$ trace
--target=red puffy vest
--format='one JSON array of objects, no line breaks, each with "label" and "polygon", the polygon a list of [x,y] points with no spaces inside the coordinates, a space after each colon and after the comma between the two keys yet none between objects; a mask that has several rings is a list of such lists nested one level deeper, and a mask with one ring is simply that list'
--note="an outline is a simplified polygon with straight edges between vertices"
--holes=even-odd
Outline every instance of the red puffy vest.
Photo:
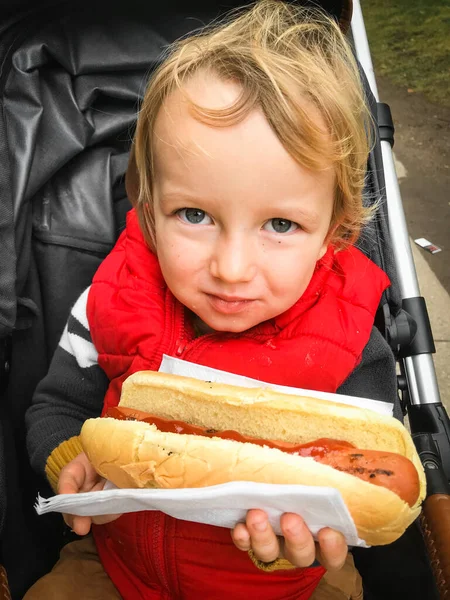
[{"label": "red puffy vest", "polygon": [[[88,298],[87,312],[92,338],[98,352],[98,362],[111,380],[103,408],[118,405],[122,381],[138,370],[158,370],[164,353],[207,366],[283,385],[334,392],[355,368],[370,335],[376,310],[382,293],[389,283],[387,276],[358,250],[352,247],[335,254],[332,247],[318,263],[308,288],[293,307],[273,320],[261,324],[241,334],[217,333],[196,338],[183,306],[174,298],[164,281],[156,257],[147,247],[139,228],[135,211],[129,211],[127,226],[110,255],[102,263],[94,278]],[[226,529],[174,520],[158,512],[143,512],[125,515],[110,524],[94,527],[94,536],[104,567],[125,600],[180,598],[187,600],[202,598],[222,600],[232,597],[238,600],[256,597],[260,600],[308,599],[324,573],[321,567],[266,573],[257,569],[245,554],[235,548]]]}]

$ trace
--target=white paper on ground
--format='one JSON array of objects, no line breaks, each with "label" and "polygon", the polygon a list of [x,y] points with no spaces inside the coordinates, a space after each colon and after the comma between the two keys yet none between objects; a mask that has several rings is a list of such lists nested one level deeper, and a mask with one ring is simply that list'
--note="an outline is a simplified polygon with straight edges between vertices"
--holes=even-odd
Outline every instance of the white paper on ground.
[{"label": "white paper on ground", "polygon": [[279,392],[293,395],[313,397],[354,406],[370,409],[381,414],[392,416],[393,412],[393,407],[392,403],[369,399],[329,393],[272,384],[246,377],[200,365],[165,355],[163,355],[163,359],[159,371],[164,373],[173,374],[196,378],[201,380],[252,388],[270,388]]},{"label": "white paper on ground", "polygon": [[367,547],[365,542],[359,539],[354,523],[338,491],[331,488],[244,482],[233,482],[205,488],[168,490],[141,490],[109,489],[105,491],[56,496],[49,499],[38,497],[35,507],[39,515],[52,511],[83,516],[91,516],[132,512],[144,510],[159,510],[178,519],[214,525],[232,529],[237,522],[243,522],[247,511],[252,508],[259,508],[266,511],[270,522],[277,534],[281,533],[279,522],[281,515],[285,512],[296,512],[302,516],[314,536],[326,525],[343,533],[349,546]]}]

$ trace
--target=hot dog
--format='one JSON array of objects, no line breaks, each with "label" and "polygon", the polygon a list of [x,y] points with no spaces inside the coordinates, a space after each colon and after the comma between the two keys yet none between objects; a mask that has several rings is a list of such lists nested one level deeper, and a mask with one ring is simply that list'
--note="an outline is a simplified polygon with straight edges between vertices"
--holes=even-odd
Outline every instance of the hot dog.
[{"label": "hot dog", "polygon": [[84,424],[81,434],[83,448],[97,471],[121,487],[200,487],[237,480],[329,486],[339,489],[355,521],[359,535],[370,545],[389,543],[397,539],[418,515],[425,492],[425,481],[422,467],[409,434],[397,420],[366,410],[318,399],[291,396],[265,389],[247,389],[152,372],[139,372],[124,381],[119,407],[110,409],[102,419],[91,419]]},{"label": "hot dog", "polygon": [[316,461],[329,465],[342,472],[346,472],[372,484],[379,485],[391,490],[411,506],[415,504],[419,495],[420,486],[418,473],[413,464],[409,459],[394,453],[369,450],[357,450],[353,444],[344,441],[323,438],[304,444],[289,443],[281,441],[265,440],[243,435],[236,431],[222,431],[169,419],[154,416],[142,411],[119,406],[108,409],[106,416],[122,420],[141,421],[155,425],[159,431],[182,434],[199,435],[210,438],[214,437],[278,449],[284,452],[298,456],[311,457]]}]

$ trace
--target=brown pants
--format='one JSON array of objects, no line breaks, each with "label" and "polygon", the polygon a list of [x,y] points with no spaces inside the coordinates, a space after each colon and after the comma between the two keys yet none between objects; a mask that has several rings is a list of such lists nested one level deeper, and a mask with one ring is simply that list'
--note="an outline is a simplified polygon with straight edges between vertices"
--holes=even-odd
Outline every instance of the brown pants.
[{"label": "brown pants", "polygon": [[343,568],[337,572],[327,572],[324,576],[309,600],[363,600],[363,589],[361,576],[355,566],[352,555],[348,554],[346,562]]},{"label": "brown pants", "polygon": [[[22,600],[121,600],[121,597],[102,566],[91,535],[80,540],[66,545],[61,552],[60,559],[51,572],[43,577],[31,587]],[[338,573],[326,573],[310,600],[363,600],[363,595],[361,578],[353,563],[353,559],[349,553],[345,566]]]}]

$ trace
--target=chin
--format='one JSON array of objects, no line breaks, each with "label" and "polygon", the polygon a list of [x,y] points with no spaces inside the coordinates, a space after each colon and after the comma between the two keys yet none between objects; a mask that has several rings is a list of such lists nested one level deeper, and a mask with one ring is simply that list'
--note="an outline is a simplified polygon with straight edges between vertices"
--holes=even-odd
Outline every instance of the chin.
[{"label": "chin", "polygon": [[259,324],[260,321],[255,322],[253,321],[245,321],[235,320],[234,322],[230,319],[202,319],[211,329],[217,332],[230,333],[242,333],[246,331]]}]

